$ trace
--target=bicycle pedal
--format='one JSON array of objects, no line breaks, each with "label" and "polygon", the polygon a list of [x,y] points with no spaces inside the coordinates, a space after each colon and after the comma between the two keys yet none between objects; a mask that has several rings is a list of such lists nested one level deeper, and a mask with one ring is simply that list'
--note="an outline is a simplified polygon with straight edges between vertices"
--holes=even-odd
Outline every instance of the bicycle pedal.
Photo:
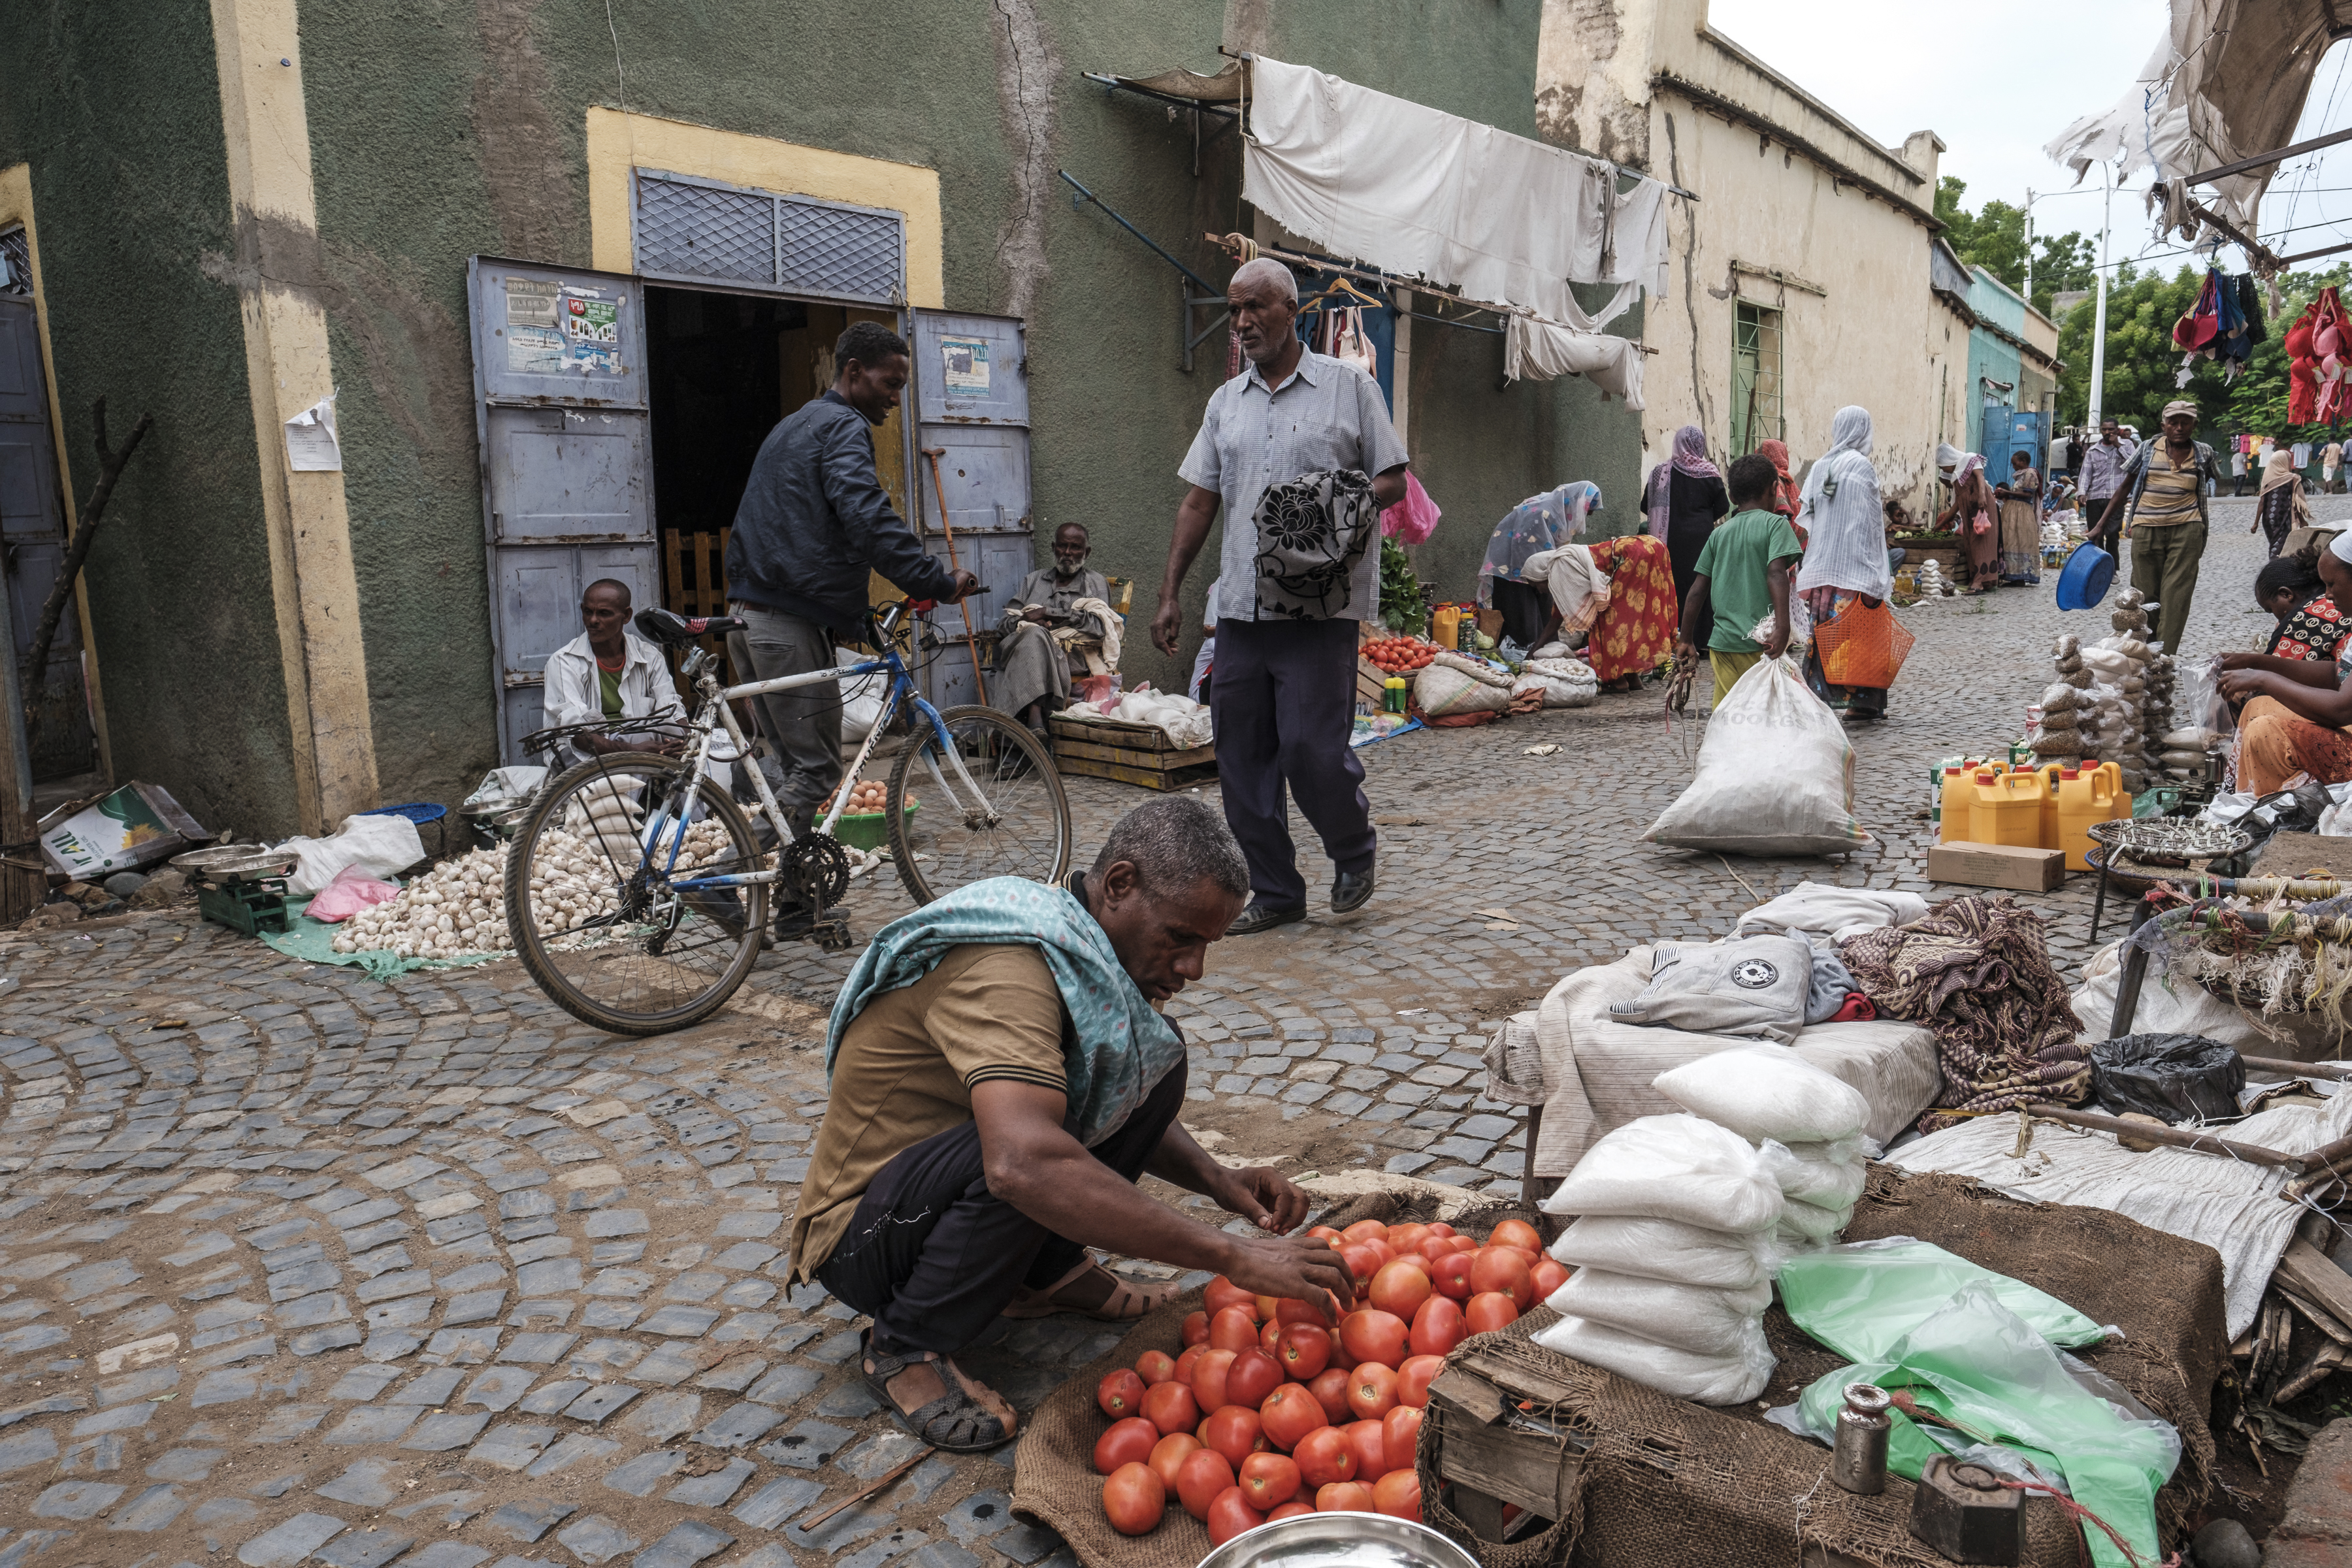
[{"label": "bicycle pedal", "polygon": [[824,952],[839,952],[846,950],[853,944],[849,921],[845,916],[835,916],[821,920],[809,930],[806,939],[814,942]]}]

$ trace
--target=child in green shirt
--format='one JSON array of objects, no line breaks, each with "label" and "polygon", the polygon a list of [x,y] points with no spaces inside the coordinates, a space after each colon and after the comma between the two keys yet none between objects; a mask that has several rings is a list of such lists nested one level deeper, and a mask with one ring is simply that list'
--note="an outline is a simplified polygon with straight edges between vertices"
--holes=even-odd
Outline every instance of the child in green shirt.
[{"label": "child in green shirt", "polygon": [[[1778,472],[1769,458],[1755,453],[1733,462],[1726,478],[1734,512],[1711,533],[1697,560],[1692,589],[1684,606],[1677,645],[1677,656],[1695,655],[1704,631],[1717,705],[1739,679],[1763,658],[1780,658],[1790,641],[1790,605],[1795,567],[1803,549],[1786,518],[1767,509],[1777,487]],[[1774,622],[1769,636],[1761,646],[1748,634],[1769,614]]]}]

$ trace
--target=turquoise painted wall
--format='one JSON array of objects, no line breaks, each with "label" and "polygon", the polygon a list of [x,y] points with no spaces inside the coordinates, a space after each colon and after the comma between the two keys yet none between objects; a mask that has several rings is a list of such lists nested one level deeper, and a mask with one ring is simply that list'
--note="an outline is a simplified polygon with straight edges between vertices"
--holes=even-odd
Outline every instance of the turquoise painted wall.
[{"label": "turquoise painted wall", "polygon": [[[1109,95],[1079,73],[1218,68],[1220,40],[1333,71],[1370,86],[1531,136],[1540,0],[1365,0],[1349,6],[1259,0],[1170,5],[1043,0],[800,0],[774,5],[604,5],[602,0],[301,0],[299,13],[320,234],[305,278],[330,319],[380,772],[386,798],[454,801],[495,761],[492,675],[464,293],[467,258],[491,253],[584,266],[590,258],[583,116],[598,104],[937,169],[942,177],[948,307],[1028,320],[1037,538],[1075,519],[1094,531],[1098,568],[1138,579],[1137,616],[1148,618],[1181,485],[1174,471],[1223,370],[1221,332],[1188,375],[1177,367],[1177,275],[1095,210],[1074,211],[1053,170],[1066,168],[1199,271],[1222,281],[1231,266],[1201,235],[1246,226],[1233,133],[1210,147],[1193,176],[1190,122],[1152,102]],[[127,44],[92,4],[68,11],[89,57],[42,65],[39,89],[0,100],[0,161],[34,160],[69,405],[105,384],[149,390],[186,424],[142,476],[152,533],[132,525],[94,580],[117,740],[201,708],[221,742],[191,736],[154,774],[257,819],[284,730],[235,295],[205,259],[233,249],[205,8],[170,0],[174,19]],[[1524,496],[1578,477],[1599,481],[1610,505],[1596,532],[1632,526],[1639,418],[1580,382],[1502,385],[1500,337],[1423,326],[1413,341],[1412,441],[1419,474],[1447,516],[1417,563],[1445,597],[1468,596],[1493,522]],[[202,608],[156,617],[132,548],[168,539],[173,585],[204,584]],[[1184,673],[1133,635],[1127,673],[1165,684]],[[56,31],[50,9],[0,0],[16,37]],[[1214,542],[1186,587],[1197,613]],[[125,709],[126,681],[152,689]]]}]

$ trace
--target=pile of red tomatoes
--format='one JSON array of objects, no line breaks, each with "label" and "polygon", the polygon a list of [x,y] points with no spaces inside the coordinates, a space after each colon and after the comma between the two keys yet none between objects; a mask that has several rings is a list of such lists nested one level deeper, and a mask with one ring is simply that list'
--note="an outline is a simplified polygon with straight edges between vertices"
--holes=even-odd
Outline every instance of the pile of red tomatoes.
[{"label": "pile of red tomatoes", "polygon": [[1101,1379],[1097,1402],[1110,1422],[1093,1451],[1108,1520],[1122,1534],[1141,1535],[1160,1526],[1171,1499],[1205,1525],[1218,1545],[1258,1523],[1313,1511],[1374,1511],[1419,1521],[1422,1510],[1414,1449],[1429,1385],[1461,1339],[1503,1328],[1564,1282],[1569,1270],[1542,1253],[1537,1231],[1516,1219],[1497,1225],[1484,1246],[1443,1224],[1388,1226],[1369,1219],[1339,1231],[1318,1226],[1309,1233],[1338,1247],[1354,1281],[1358,1305],[1334,1326],[1316,1304],[1253,1295],[1219,1276],[1207,1286],[1204,1309],[1185,1320],[1181,1355],[1155,1349]]},{"label": "pile of red tomatoes", "polygon": [[1408,674],[1428,665],[1439,650],[1436,645],[1413,637],[1392,637],[1370,638],[1360,647],[1360,657],[1390,675]]}]

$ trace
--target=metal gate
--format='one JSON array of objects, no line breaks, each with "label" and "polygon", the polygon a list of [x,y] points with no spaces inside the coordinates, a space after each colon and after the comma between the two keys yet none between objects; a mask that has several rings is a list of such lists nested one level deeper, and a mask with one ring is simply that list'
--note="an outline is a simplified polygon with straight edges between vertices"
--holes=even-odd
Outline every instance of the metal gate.
[{"label": "metal gate", "polygon": [[468,279],[502,761],[521,762],[520,740],[543,725],[542,692],[545,661],[553,651],[582,634],[577,605],[585,584],[607,576],[627,583],[637,608],[661,604],[655,532],[642,289],[634,278],[476,257],[469,263]]},{"label": "metal gate", "polygon": [[[31,298],[0,287],[0,558],[4,558],[14,658],[20,667],[29,653],[42,608],[61,568],[67,536],[35,310]],[[30,768],[37,779],[73,773],[93,766],[94,737],[85,690],[79,616],[70,602],[58,626],[38,700],[39,725]]]},{"label": "metal gate", "polygon": [[[982,588],[967,602],[984,665],[992,658],[994,627],[1007,598],[1036,563],[1032,526],[1029,408],[1023,326],[1018,319],[912,310],[918,530],[931,555],[945,560],[951,552],[941,521],[940,494],[953,531],[955,559],[980,577]],[[945,647],[929,667],[926,696],[940,706],[975,702],[981,699],[962,633],[962,612],[944,607],[935,616]],[[932,488],[934,454],[940,488]]]}]

